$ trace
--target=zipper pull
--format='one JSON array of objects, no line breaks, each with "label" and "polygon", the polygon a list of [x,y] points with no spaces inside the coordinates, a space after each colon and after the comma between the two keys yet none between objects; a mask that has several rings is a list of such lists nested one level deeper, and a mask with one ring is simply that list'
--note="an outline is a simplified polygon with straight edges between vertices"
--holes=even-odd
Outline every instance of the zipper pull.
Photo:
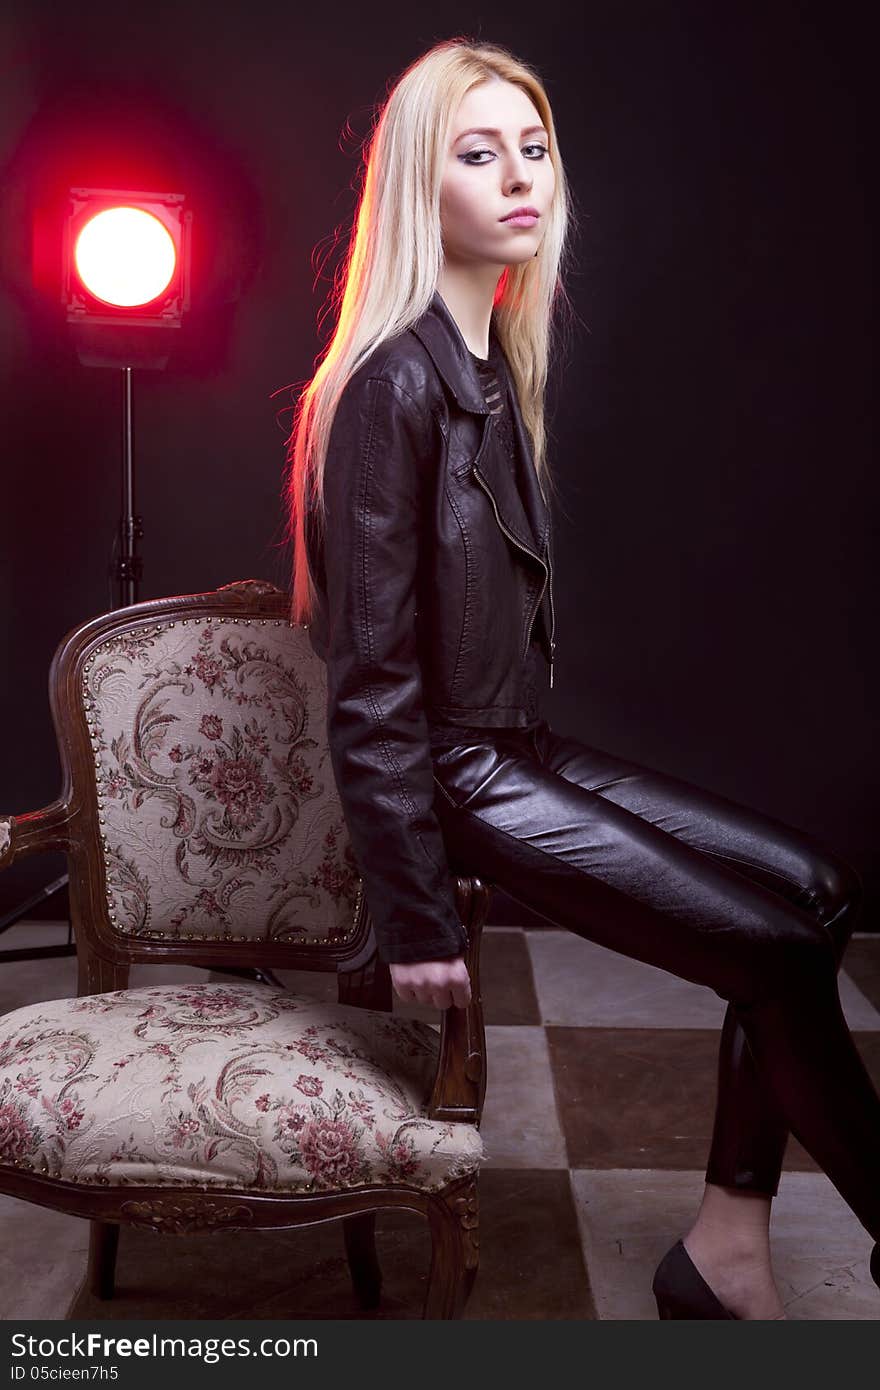
[{"label": "zipper pull", "polygon": [[555,647],[556,645],[555,640],[551,640],[550,646],[551,648],[550,673],[549,688],[553,690],[553,670]]}]

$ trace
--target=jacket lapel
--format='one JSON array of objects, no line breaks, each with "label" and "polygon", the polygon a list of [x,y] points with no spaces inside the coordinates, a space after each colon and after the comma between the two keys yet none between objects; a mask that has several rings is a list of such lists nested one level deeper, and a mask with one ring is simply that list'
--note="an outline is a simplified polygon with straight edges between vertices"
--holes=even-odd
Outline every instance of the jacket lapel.
[{"label": "jacket lapel", "polygon": [[[491,495],[500,525],[523,547],[543,559],[549,532],[549,513],[540,488],[530,444],[512,381],[509,396],[514,437],[517,444],[517,474],[492,423],[478,374],[457,324],[439,293],[435,291],[429,308],[412,329],[428,351],[445,382],[462,408],[485,417],[482,441],[471,468]],[[494,324],[490,323],[490,335],[497,341]]]},{"label": "jacket lapel", "polygon": [[[509,393],[511,416],[517,456],[517,491],[534,544],[539,554],[543,557],[550,524],[550,514],[542,493],[534,462],[531,442],[522,417],[518,400],[511,378],[511,389]],[[508,477],[511,469],[508,462]]]},{"label": "jacket lapel", "polygon": [[481,415],[489,414],[477,372],[470,360],[468,349],[456,322],[439,293],[435,290],[428,308],[411,328],[430,354],[440,374],[462,408]]}]

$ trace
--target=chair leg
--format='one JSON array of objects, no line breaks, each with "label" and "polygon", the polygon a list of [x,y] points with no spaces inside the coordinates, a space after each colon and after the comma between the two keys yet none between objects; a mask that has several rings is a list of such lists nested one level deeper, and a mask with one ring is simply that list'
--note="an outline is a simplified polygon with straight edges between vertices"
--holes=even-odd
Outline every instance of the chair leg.
[{"label": "chair leg", "polygon": [[382,1276],[377,1256],[375,1241],[376,1211],[368,1211],[353,1214],[343,1218],[344,1235],[346,1252],[354,1289],[361,1307],[368,1309],[378,1307],[380,1300]]},{"label": "chair leg", "polygon": [[116,1223],[90,1219],[89,1259],[87,1281],[90,1292],[101,1299],[109,1300],[114,1297],[116,1265],[120,1226]]},{"label": "chair leg", "polygon": [[478,1175],[474,1174],[462,1182],[431,1199],[428,1212],[432,1245],[432,1259],[423,1312],[424,1319],[456,1319],[462,1317],[479,1268],[479,1226]]}]

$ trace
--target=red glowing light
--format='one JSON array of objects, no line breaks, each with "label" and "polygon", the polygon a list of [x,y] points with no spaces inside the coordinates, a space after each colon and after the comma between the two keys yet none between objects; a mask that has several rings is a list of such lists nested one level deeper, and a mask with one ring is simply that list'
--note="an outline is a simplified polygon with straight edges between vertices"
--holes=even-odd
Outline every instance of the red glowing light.
[{"label": "red glowing light", "polygon": [[[61,242],[62,299],[67,320],[77,335],[78,352],[93,329],[102,331],[88,340],[102,343],[101,352],[129,327],[136,336],[125,339],[129,356],[137,350],[138,329],[179,329],[190,306],[192,212],[184,207],[184,193],[101,188],[71,187],[64,215]],[[155,342],[152,348],[141,343],[144,353],[155,355]]]},{"label": "red glowing light", "polygon": [[173,238],[162,222],[150,212],[134,207],[107,207],[88,220],[79,232],[75,242],[74,259],[77,274],[88,292],[105,304],[121,307],[141,306],[150,303],[166,290],[174,275],[177,264],[177,254]]}]

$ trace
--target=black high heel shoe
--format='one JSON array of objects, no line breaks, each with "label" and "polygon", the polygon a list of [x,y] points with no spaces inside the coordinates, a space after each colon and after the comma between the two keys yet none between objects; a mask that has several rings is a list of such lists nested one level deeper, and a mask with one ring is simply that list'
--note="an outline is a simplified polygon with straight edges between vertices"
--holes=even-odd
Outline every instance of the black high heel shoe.
[{"label": "black high heel shoe", "polygon": [[691,1259],[681,1239],[664,1256],[654,1274],[652,1285],[660,1319],[739,1319],[723,1305],[703,1278]]}]

